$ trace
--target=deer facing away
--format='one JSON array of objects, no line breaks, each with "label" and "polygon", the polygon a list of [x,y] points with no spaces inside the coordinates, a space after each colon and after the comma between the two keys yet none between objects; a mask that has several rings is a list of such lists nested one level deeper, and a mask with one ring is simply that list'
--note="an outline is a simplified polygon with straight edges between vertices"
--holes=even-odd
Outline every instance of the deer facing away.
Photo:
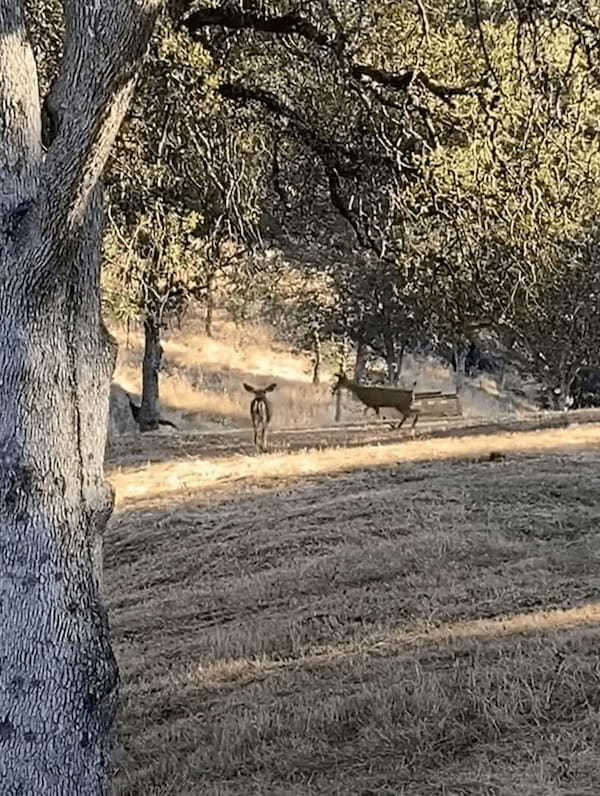
[{"label": "deer facing away", "polygon": [[347,378],[346,374],[342,373],[337,375],[337,381],[333,389],[334,393],[343,388],[354,394],[365,407],[364,413],[373,408],[378,417],[382,408],[393,408],[402,415],[402,419],[396,428],[400,428],[410,415],[414,415],[414,420],[412,425],[414,429],[419,417],[419,411],[412,407],[415,396],[416,380],[411,389],[404,389],[388,387],[373,387],[361,385]]},{"label": "deer facing away", "polygon": [[273,391],[276,387],[276,383],[272,383],[263,389],[257,389],[246,383],[243,384],[246,391],[250,392],[255,396],[252,400],[250,406],[250,414],[254,431],[254,442],[255,446],[258,451],[265,452],[267,447],[267,441],[268,427],[272,417],[272,406],[266,394]]}]

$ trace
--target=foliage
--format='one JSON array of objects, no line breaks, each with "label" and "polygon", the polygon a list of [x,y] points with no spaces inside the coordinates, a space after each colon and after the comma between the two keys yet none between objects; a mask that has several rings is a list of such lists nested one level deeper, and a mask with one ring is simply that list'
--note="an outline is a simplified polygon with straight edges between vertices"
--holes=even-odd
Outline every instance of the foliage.
[{"label": "foliage", "polygon": [[[519,351],[537,375],[556,381],[565,369],[564,358],[541,354],[545,365],[540,369],[540,343],[548,316],[575,363],[584,355],[566,333],[573,318],[573,285],[595,280],[595,262],[585,255],[587,239],[597,223],[600,176],[597,123],[600,107],[597,60],[598,26],[595,2],[582,2],[581,14],[574,14],[568,3],[481,4],[369,2],[331,2],[229,4],[197,8],[184,22],[192,36],[217,46],[223,95],[247,108],[253,104],[269,114],[272,127],[273,175],[282,223],[297,237],[302,234],[313,251],[325,252],[338,243],[337,257],[325,257],[324,269],[333,277],[339,321],[356,340],[365,337],[373,348],[389,329],[397,339],[424,336],[463,345],[482,331],[519,340]],[[577,315],[591,320],[595,315],[594,290],[578,296]],[[324,225],[331,207],[345,223]],[[306,220],[312,216],[322,223],[319,231]],[[574,255],[585,264],[573,268]]]}]

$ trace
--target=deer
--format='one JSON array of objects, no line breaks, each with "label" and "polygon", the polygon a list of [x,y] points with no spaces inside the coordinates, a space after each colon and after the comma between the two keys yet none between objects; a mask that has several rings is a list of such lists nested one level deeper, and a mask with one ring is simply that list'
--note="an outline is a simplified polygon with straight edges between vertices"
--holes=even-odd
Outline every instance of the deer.
[{"label": "deer", "polygon": [[268,429],[272,416],[272,407],[270,402],[267,397],[267,393],[272,392],[278,384],[272,383],[263,389],[257,389],[246,383],[243,383],[245,390],[251,393],[255,396],[252,400],[250,406],[250,415],[252,422],[254,433],[254,445],[258,452],[265,452],[267,448],[267,439]]},{"label": "deer", "polygon": [[[139,427],[140,424],[140,414],[141,406],[138,406],[132,399],[130,394],[126,393],[129,403],[130,408],[133,418],[135,422]],[[166,420],[159,416],[158,421],[157,421],[159,425],[168,426],[177,429],[176,424],[168,420]]]},{"label": "deer", "polygon": [[354,394],[359,401],[365,405],[364,413],[366,414],[369,409],[373,409],[379,418],[381,408],[393,408],[402,415],[402,421],[395,427],[399,429],[410,415],[414,415],[413,430],[419,418],[419,411],[413,408],[412,404],[415,398],[415,390],[417,382],[415,381],[411,389],[405,389],[386,387],[373,387],[361,385],[351,380],[343,373],[338,373],[337,381],[333,388],[334,394],[341,389],[345,389]]}]

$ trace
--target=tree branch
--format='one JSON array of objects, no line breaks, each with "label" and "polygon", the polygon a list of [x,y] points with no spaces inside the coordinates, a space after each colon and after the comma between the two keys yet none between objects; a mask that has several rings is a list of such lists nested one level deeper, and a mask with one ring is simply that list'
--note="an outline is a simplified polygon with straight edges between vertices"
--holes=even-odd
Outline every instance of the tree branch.
[{"label": "tree branch", "polygon": [[422,70],[414,69],[409,69],[394,73],[381,70],[371,66],[358,64],[352,66],[352,74],[357,79],[367,78],[374,82],[391,89],[407,91],[412,85],[420,85],[445,103],[452,105],[452,97],[461,96],[467,96],[473,93],[478,89],[486,87],[488,83],[484,80],[474,82],[461,86],[450,86],[440,83],[429,77]]},{"label": "tree branch", "polygon": [[26,31],[24,14],[20,0],[4,0],[0,5],[0,128],[2,132],[0,143],[0,245],[4,243],[2,233],[11,238],[32,204],[32,198],[35,192],[35,180],[42,154],[41,147],[41,122],[36,64]]},{"label": "tree branch", "polygon": [[331,46],[333,41],[312,24],[295,13],[291,13],[279,16],[270,16],[243,10],[228,4],[226,8],[202,8],[195,11],[181,21],[181,26],[185,27],[192,38],[198,38],[199,33],[203,28],[211,26],[218,26],[234,30],[250,30],[274,34],[297,35],[320,46]]},{"label": "tree branch", "polygon": [[[355,233],[360,244],[366,246],[367,242],[360,228],[359,222],[350,208],[343,195],[341,178],[359,178],[362,157],[358,152],[324,140],[291,108],[270,92],[263,89],[246,87],[241,85],[228,83],[220,86],[219,92],[222,96],[232,100],[246,102],[253,101],[259,103],[277,117],[287,120],[293,127],[301,140],[319,159],[324,170],[327,181],[331,202],[341,217],[345,219]],[[394,163],[390,159],[386,159],[388,164],[393,167]]]},{"label": "tree branch", "polygon": [[[245,11],[228,3],[225,8],[202,8],[195,11],[181,21],[180,26],[185,27],[193,39],[199,38],[203,28],[214,26],[222,27],[231,30],[249,30],[278,35],[296,35],[318,46],[327,48],[341,56],[340,43],[343,39],[339,30],[334,38],[324,33],[300,15],[295,13],[279,16],[268,16],[263,14]],[[408,69],[398,73],[387,72],[368,65],[350,63],[350,71],[354,78],[360,80],[367,78],[379,84],[392,89],[405,91],[415,84],[421,85],[431,93],[448,104],[452,104],[452,97],[471,94],[476,88],[486,87],[486,81],[481,81],[461,86],[448,86],[428,77],[422,70]]]},{"label": "tree branch", "polygon": [[65,19],[65,45],[60,71],[48,98],[46,110],[52,120],[53,136],[46,160],[41,199],[45,212],[41,225],[50,228],[51,237],[64,237],[65,233],[78,225],[85,213],[91,194],[101,175],[133,92],[139,66],[143,56],[161,4],[159,0],[117,0],[111,3],[85,2],[78,0],[63,0]]}]

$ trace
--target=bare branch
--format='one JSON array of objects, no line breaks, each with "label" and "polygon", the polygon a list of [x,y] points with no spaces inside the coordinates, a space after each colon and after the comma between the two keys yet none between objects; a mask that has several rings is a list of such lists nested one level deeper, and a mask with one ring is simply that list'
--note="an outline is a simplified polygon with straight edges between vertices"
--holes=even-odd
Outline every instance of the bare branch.
[{"label": "bare branch", "polygon": [[451,97],[462,96],[473,94],[477,89],[487,87],[486,80],[473,82],[462,86],[449,86],[438,82],[427,76],[422,70],[410,69],[395,73],[381,70],[371,66],[358,64],[352,67],[352,74],[356,79],[368,78],[372,81],[386,87],[397,90],[407,90],[413,85],[421,85],[437,97],[448,104],[452,104]]},{"label": "bare branch", "polygon": [[182,21],[181,25],[186,28],[192,38],[196,38],[202,29],[209,26],[218,26],[234,30],[250,29],[266,33],[296,35],[321,46],[332,46],[334,41],[298,14],[293,13],[272,17],[261,14],[243,10],[228,4],[225,8],[202,8],[195,11]]},{"label": "bare branch", "polygon": [[427,11],[423,0],[415,0],[421,19],[423,35],[423,39],[427,45],[430,43],[430,36],[429,21]]},{"label": "bare branch", "polygon": [[[186,28],[192,38],[198,38],[205,27],[218,26],[233,30],[250,30],[278,35],[296,35],[316,45],[328,48],[341,58],[344,40],[339,24],[335,25],[337,31],[335,37],[329,36],[298,14],[289,14],[281,16],[270,16],[246,11],[229,4],[224,8],[201,8],[182,20],[181,25]],[[374,82],[392,89],[406,91],[412,84],[419,84],[440,99],[450,104],[452,96],[469,95],[476,89],[487,86],[485,81],[474,82],[465,86],[448,86],[438,82],[427,76],[422,70],[408,69],[397,73],[387,72],[365,64],[349,63],[350,70],[355,79],[368,78]]]}]

